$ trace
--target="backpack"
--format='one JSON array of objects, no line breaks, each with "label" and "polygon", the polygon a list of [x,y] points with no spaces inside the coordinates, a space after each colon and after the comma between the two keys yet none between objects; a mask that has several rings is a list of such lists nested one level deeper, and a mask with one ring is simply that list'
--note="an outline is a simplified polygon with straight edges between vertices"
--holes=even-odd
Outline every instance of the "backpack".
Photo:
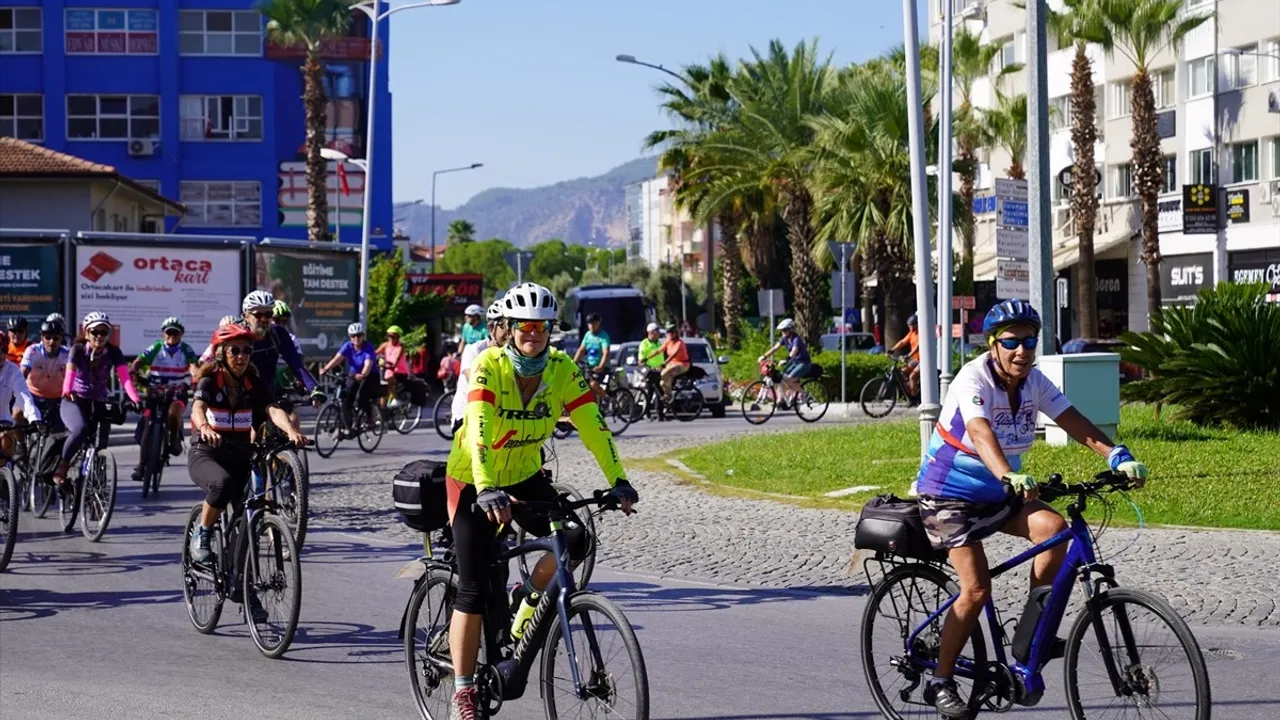
[{"label": "backpack", "polygon": [[416,460],[405,465],[393,478],[393,504],[406,526],[421,532],[430,532],[442,529],[448,525],[447,493],[445,484],[446,474],[446,463],[430,460]]}]

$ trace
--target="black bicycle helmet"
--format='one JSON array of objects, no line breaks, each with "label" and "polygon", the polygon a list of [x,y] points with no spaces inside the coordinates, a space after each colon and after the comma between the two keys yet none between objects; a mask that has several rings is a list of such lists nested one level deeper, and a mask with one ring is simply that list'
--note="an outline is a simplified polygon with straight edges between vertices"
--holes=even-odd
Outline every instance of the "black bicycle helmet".
[{"label": "black bicycle helmet", "polygon": [[7,330],[11,332],[26,333],[29,327],[28,320],[22,316],[14,316],[9,318],[6,324]]}]

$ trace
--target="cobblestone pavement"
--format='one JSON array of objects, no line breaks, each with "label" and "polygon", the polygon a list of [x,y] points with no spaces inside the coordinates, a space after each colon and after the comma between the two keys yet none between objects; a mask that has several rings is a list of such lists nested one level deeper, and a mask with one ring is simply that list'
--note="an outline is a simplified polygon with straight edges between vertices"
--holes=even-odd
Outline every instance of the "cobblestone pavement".
[{"label": "cobblestone pavement", "polygon": [[[859,594],[868,591],[861,563],[851,568],[853,530],[857,514],[838,510],[801,508],[771,500],[718,495],[667,473],[633,472],[631,478],[643,496],[636,515],[627,518],[611,513],[598,523],[601,540],[598,562],[613,569],[726,584]],[[1121,584],[1150,589],[1166,597],[1186,620],[1194,624],[1280,627],[1280,573],[1276,573],[1276,558],[1280,556],[1280,534],[1243,531],[1109,528],[1099,542],[1103,561],[1113,563]],[[390,508],[389,478],[406,461],[384,462],[379,458],[358,473],[326,473],[313,463],[313,510],[320,525],[340,524],[386,535],[390,539],[412,539],[416,535],[399,524]],[[643,436],[635,431],[619,439],[624,458],[650,457],[687,446],[725,438],[725,424],[693,423],[677,437]],[[558,443],[560,479],[586,491],[601,485],[594,461],[575,439]],[[1026,572],[1020,568],[996,580],[994,591],[1006,620],[1025,599]],[[1026,546],[1018,539],[999,537],[985,543],[993,564]],[[775,432],[789,428],[751,428],[752,433]]]}]

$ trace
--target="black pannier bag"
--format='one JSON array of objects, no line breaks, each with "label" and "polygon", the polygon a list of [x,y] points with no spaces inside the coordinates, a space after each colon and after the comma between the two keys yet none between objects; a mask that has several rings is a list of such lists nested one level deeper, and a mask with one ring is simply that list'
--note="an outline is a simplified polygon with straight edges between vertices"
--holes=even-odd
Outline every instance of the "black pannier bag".
[{"label": "black pannier bag", "polygon": [[414,405],[421,407],[428,405],[429,395],[429,389],[426,383],[421,379],[414,377],[401,378],[401,382],[405,383],[410,395],[411,401]]},{"label": "black pannier bag", "polygon": [[442,529],[448,525],[447,493],[446,488],[446,463],[429,460],[416,460],[405,465],[393,478],[393,499],[394,507],[408,527],[423,532],[430,532]]},{"label": "black pannier bag", "polygon": [[863,507],[855,528],[854,544],[856,549],[872,550],[877,552],[924,560],[938,560],[945,557],[942,551],[934,550],[925,532],[918,503],[911,499],[902,499],[890,494],[883,494],[872,499]]}]

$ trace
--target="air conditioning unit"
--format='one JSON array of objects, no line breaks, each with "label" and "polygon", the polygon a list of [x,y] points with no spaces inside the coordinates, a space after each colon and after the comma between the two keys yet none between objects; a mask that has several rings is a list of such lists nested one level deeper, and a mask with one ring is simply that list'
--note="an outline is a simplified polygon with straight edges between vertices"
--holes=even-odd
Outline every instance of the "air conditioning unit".
[{"label": "air conditioning unit", "polygon": [[1280,98],[1274,90],[1268,93],[1268,113],[1280,113]]},{"label": "air conditioning unit", "polygon": [[1264,182],[1260,184],[1259,191],[1259,200],[1264,203],[1270,202],[1271,197],[1273,193],[1272,190],[1273,190],[1272,186],[1276,184],[1276,180],[1271,182]]},{"label": "air conditioning unit", "polygon": [[133,139],[129,141],[128,150],[128,155],[136,157],[147,157],[155,155],[157,143],[150,139]]},{"label": "air conditioning unit", "polygon": [[955,16],[959,19],[966,19],[979,17],[983,11],[983,2],[979,0],[969,3],[957,12]]}]

